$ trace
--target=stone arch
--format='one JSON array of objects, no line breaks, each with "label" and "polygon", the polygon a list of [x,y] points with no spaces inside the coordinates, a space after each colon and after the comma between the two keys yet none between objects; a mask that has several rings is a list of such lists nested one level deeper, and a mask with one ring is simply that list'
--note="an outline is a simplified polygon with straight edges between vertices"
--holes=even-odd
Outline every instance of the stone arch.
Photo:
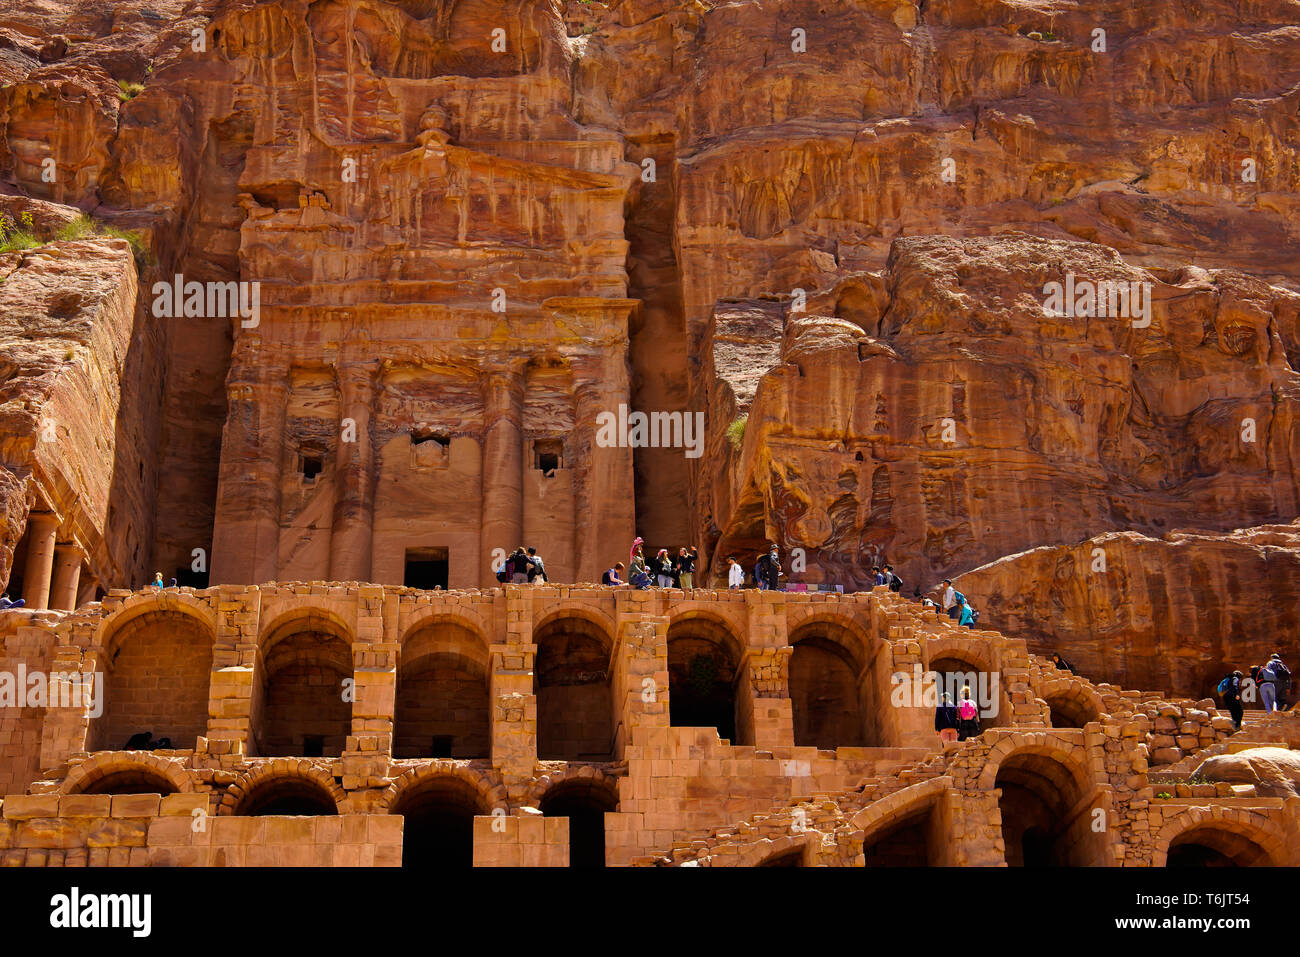
[{"label": "stone arch", "polygon": [[[784,835],[775,838],[759,840],[745,846],[735,855],[714,858],[714,862],[721,863],[728,860],[734,867],[807,866],[811,843],[815,838],[820,840],[820,834],[814,830],[796,835]],[[790,863],[788,859],[795,856],[797,863]]]},{"label": "stone arch", "polygon": [[705,612],[687,611],[670,618],[667,634],[667,651],[669,679],[669,720],[672,727],[714,727],[722,739],[730,740],[732,744],[747,744],[739,738],[750,734],[745,729],[750,725],[739,712],[743,698],[737,692],[737,686],[742,677],[744,643],[724,618]]},{"label": "stone arch", "polygon": [[936,693],[940,700],[945,692],[951,693],[954,704],[959,704],[961,687],[973,680],[972,694],[983,705],[987,702],[997,702],[996,714],[980,714],[981,729],[1011,726],[1014,721],[1008,688],[999,668],[995,666],[995,653],[991,643],[985,639],[946,635],[930,638],[923,643],[925,673],[936,673]]},{"label": "stone arch", "polygon": [[199,737],[207,734],[211,680],[216,640],[215,620],[207,606],[184,594],[135,595],[101,624],[94,638],[100,653],[104,685],[102,713],[90,722],[89,735],[91,749],[123,749],[135,734],[149,732],[155,741],[169,739],[173,749],[193,749]]},{"label": "stone arch", "polygon": [[489,689],[491,659],[488,641],[469,621],[456,615],[424,615],[402,635],[396,678],[393,724],[393,755],[397,758],[487,758],[491,749]]},{"label": "stone arch", "polygon": [[453,611],[435,604],[420,606],[406,618],[399,639],[399,645],[405,645],[408,640],[430,625],[444,623],[457,626],[474,635],[487,647],[491,644],[490,629],[480,616],[466,608],[459,606]]},{"label": "stone arch", "polygon": [[[189,793],[195,790],[193,777],[180,762],[145,752],[100,752],[72,768],[59,787],[59,794],[148,793]],[[145,790],[119,790],[125,786],[131,786],[134,782],[159,785]]]},{"label": "stone arch", "polygon": [[491,774],[461,765],[439,762],[435,762],[410,769],[391,781],[379,799],[376,812],[395,813],[394,809],[401,801],[403,795],[420,786],[428,779],[443,777],[453,777],[461,780],[476,792],[481,798],[485,815],[499,808],[509,810],[506,788]]},{"label": "stone arch", "polygon": [[585,620],[589,622],[610,638],[610,644],[613,645],[613,638],[617,633],[617,624],[614,619],[590,602],[568,600],[547,606],[540,616],[534,619],[533,628],[534,635],[557,620],[568,618]]},{"label": "stone arch", "polygon": [[1077,679],[1056,679],[1043,682],[1035,691],[1036,695],[1043,700],[1049,710],[1051,726],[1055,728],[1082,728],[1088,723],[1099,720],[1106,714],[1105,703],[1096,691]]},{"label": "stone arch", "polygon": [[789,634],[789,643],[792,648],[788,668],[795,745],[831,750],[840,747],[864,747],[880,743],[880,732],[871,719],[879,707],[877,691],[871,672],[865,635],[850,621],[834,615],[806,616]]},{"label": "stone arch", "polygon": [[937,777],[906,787],[870,804],[858,812],[850,821],[850,827],[860,833],[866,866],[922,866],[947,864],[948,836],[941,830],[942,822],[933,812],[943,794],[952,785],[949,777]]},{"label": "stone arch", "polygon": [[1109,863],[1110,828],[1098,833],[1090,826],[1101,795],[1088,772],[1087,752],[1083,744],[1072,744],[1047,732],[1005,738],[993,745],[979,779],[979,789],[988,791],[998,788],[1002,833],[1009,866],[1085,866]]},{"label": "stone arch", "polygon": [[317,806],[319,810],[310,813],[329,815],[338,814],[346,798],[345,792],[327,772],[304,761],[276,759],[244,773],[227,787],[217,808],[218,815],[251,816],[276,812],[265,810],[295,803]]},{"label": "stone arch", "polygon": [[151,590],[128,595],[116,610],[100,619],[94,633],[93,646],[102,649],[108,648],[114,634],[133,619],[145,614],[156,611],[188,615],[203,625],[215,636],[218,624],[216,612],[208,601],[202,600],[184,592],[174,591],[155,592]]},{"label": "stone arch", "polygon": [[605,631],[592,615],[551,614],[533,632],[533,641],[537,648],[534,670],[535,693],[537,697],[537,752],[539,760],[608,760],[612,755],[616,722],[612,685],[612,653],[615,633]]},{"label": "stone arch", "polygon": [[545,817],[567,817],[569,821],[570,866],[577,868],[597,868],[606,866],[606,829],[605,814],[617,811],[619,803],[618,789],[614,779],[604,775],[569,774],[552,778],[549,785],[540,795],[537,805]]},{"label": "stone arch", "polygon": [[317,605],[304,605],[284,610],[263,629],[259,638],[257,666],[250,711],[253,753],[263,756],[337,757],[341,755],[351,728],[351,704],[343,693],[343,682],[354,676],[353,655],[354,637],[347,623],[336,613]]},{"label": "stone arch", "polygon": [[543,796],[557,786],[570,782],[590,782],[590,787],[602,790],[613,798],[616,804],[619,799],[619,782],[622,778],[607,773],[600,768],[589,765],[572,765],[559,770],[548,772],[536,778],[530,786],[524,801],[525,806],[538,807]]},{"label": "stone arch", "polygon": [[473,866],[474,853],[474,818],[505,807],[505,788],[501,785],[494,786],[486,775],[464,767],[434,765],[408,771],[391,784],[381,800],[381,807],[389,813],[403,815],[403,866],[413,868]]},{"label": "stone arch", "polygon": [[1199,845],[1236,866],[1280,866],[1286,863],[1287,836],[1269,819],[1248,809],[1215,806],[1188,808],[1164,825],[1154,839],[1152,866],[1159,867],[1169,866],[1169,855],[1180,846]]}]

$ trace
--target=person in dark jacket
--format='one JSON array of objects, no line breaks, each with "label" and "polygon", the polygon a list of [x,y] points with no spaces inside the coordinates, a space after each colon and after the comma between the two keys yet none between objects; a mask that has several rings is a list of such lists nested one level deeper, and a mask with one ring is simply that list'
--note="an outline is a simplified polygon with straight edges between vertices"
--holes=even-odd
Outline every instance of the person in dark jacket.
[{"label": "person in dark jacket", "polygon": [[960,720],[957,708],[952,704],[951,695],[945,692],[942,697],[942,702],[936,709],[934,725],[936,731],[943,742],[957,741]]},{"label": "person in dark jacket", "polygon": [[769,548],[768,554],[761,559],[759,565],[766,589],[776,591],[779,587],[779,579],[781,572],[781,565],[779,559],[779,550],[777,545],[773,543]]},{"label": "person in dark jacket", "polygon": [[1064,670],[1073,673],[1074,669],[1071,663],[1067,661],[1058,653],[1053,653],[1051,657],[1053,662],[1058,670]]},{"label": "person in dark jacket", "polygon": [[679,554],[676,562],[680,587],[684,590],[693,590],[693,575],[694,565],[698,557],[697,547],[692,546],[688,548],[684,546],[679,549]]},{"label": "person in dark jacket", "polygon": [[1236,730],[1240,730],[1244,711],[1241,699],[1241,681],[1244,676],[1240,670],[1236,670],[1220,684],[1223,701],[1230,713]]}]

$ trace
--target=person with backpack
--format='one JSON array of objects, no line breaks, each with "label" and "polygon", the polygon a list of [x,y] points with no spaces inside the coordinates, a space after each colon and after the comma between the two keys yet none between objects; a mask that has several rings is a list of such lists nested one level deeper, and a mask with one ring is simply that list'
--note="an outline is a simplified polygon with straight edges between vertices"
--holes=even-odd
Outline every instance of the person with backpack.
[{"label": "person with backpack", "polygon": [[768,553],[761,557],[755,565],[755,576],[759,583],[759,587],[768,590],[778,590],[781,571],[778,546],[774,543],[770,545]]},{"label": "person with backpack", "polygon": [[729,567],[728,576],[729,590],[738,590],[744,586],[744,573],[742,568],[734,556],[728,556]]},{"label": "person with backpack", "polygon": [[973,610],[967,602],[965,596],[961,596],[958,601],[958,625],[974,629],[975,616]]},{"label": "person with backpack", "polygon": [[951,695],[945,691],[942,697],[942,702],[936,709],[934,726],[942,742],[957,741],[960,719],[957,708],[952,704]]},{"label": "person with backpack", "polygon": [[1271,657],[1270,664],[1275,677],[1276,697],[1276,711],[1286,711],[1292,679],[1292,674],[1283,662],[1279,653],[1275,652]]},{"label": "person with backpack", "polygon": [[1232,718],[1235,730],[1240,730],[1244,711],[1241,699],[1241,681],[1244,676],[1239,669],[1221,680],[1216,688],[1216,692],[1220,695]]},{"label": "person with backpack", "polygon": [[529,570],[531,565],[524,547],[520,545],[514,551],[508,560],[511,574],[510,582],[516,584],[526,584],[529,580]]},{"label": "person with backpack", "polygon": [[666,548],[661,548],[657,553],[650,569],[654,575],[658,586],[662,588],[673,588],[673,565]]},{"label": "person with backpack", "polygon": [[900,593],[903,586],[903,581],[893,570],[893,566],[888,564],[884,566],[883,573],[890,591],[896,593]]},{"label": "person with backpack", "polygon": [[958,733],[958,740],[963,741],[979,735],[980,731],[978,708],[970,696],[970,685],[964,685],[961,693],[962,699],[957,708],[959,718]]},{"label": "person with backpack", "polygon": [[1277,688],[1278,676],[1275,669],[1278,659],[1270,658],[1271,659],[1253,673],[1259,691],[1260,699],[1266,714],[1271,713],[1277,710]]},{"label": "person with backpack", "polygon": [[946,579],[942,582],[943,590],[939,604],[944,614],[953,617],[952,610],[956,605],[956,597],[958,593],[954,590],[951,579]]}]

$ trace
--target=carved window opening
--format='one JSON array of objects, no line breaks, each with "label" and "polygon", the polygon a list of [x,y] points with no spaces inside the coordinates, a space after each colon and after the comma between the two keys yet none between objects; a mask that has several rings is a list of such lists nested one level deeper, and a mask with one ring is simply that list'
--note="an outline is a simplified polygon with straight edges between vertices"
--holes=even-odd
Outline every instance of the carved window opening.
[{"label": "carved window opening", "polygon": [[539,439],[534,441],[533,446],[534,468],[542,472],[548,477],[552,477],[557,470],[564,467],[563,452],[563,439]]},{"label": "carved window opening", "polygon": [[299,452],[298,461],[298,470],[303,485],[314,485],[317,477],[323,472],[324,458],[322,451],[310,449],[305,449]]},{"label": "carved window opening", "polygon": [[407,548],[405,556],[404,586],[429,590],[440,589],[447,590],[449,578],[449,551],[445,546],[432,548]]},{"label": "carved window opening", "polygon": [[445,468],[449,463],[449,454],[451,438],[449,433],[441,430],[417,429],[410,433],[411,451],[411,467],[416,468]]}]

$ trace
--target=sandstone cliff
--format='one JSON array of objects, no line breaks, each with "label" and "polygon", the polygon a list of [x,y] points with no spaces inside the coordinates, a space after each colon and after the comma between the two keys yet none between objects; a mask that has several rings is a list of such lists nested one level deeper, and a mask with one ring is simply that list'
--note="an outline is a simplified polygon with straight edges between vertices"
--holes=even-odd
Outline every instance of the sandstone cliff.
[{"label": "sandstone cliff", "polygon": [[982,612],[981,623],[1027,640],[1031,649],[1043,655],[1058,650],[1083,676],[1133,687],[1176,690],[1189,695],[1210,696],[1222,675],[1265,662],[1273,652],[1280,652],[1293,669],[1300,658],[1300,523],[1247,528],[1219,535],[1179,531],[1155,538],[1128,531],[1101,535],[1073,545],[1038,548],[1001,559],[954,578],[955,586],[970,596]]}]

